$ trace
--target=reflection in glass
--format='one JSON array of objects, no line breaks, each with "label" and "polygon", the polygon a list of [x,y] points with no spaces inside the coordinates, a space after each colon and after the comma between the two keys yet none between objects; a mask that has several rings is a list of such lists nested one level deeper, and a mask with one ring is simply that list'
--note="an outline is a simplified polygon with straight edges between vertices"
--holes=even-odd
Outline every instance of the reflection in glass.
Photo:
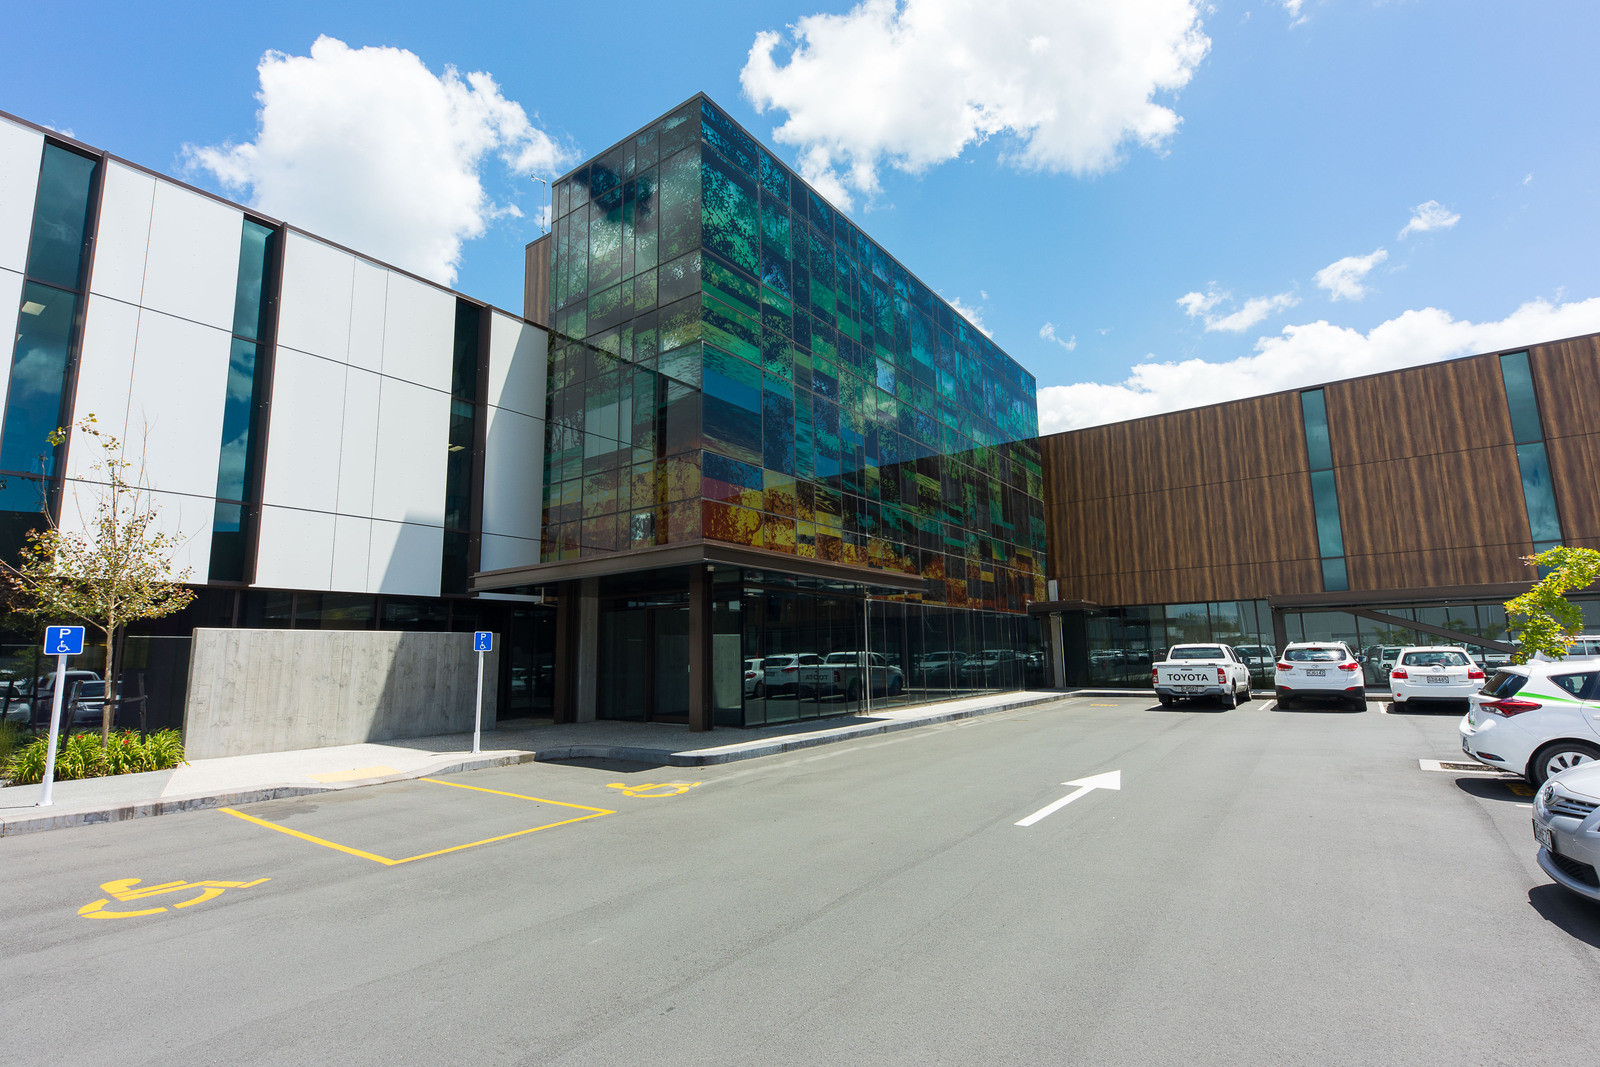
[{"label": "reflection in glass", "polygon": [[90,196],[96,161],[54,144],[45,144],[28,254],[27,276],[63,288],[78,289],[90,203]]},{"label": "reflection in glass", "polygon": [[1321,557],[1342,556],[1344,552],[1338,507],[1338,500],[1334,471],[1328,470],[1315,472],[1311,476],[1311,482],[1319,549]]},{"label": "reflection in glass", "polygon": [[53,475],[55,451],[46,438],[61,424],[61,406],[77,295],[31,282],[25,284],[9,381],[4,422],[0,432],[0,470]]},{"label": "reflection in glass", "polygon": [[1539,441],[1543,435],[1527,351],[1504,354],[1500,361],[1511,421],[1514,441],[1518,443]]},{"label": "reflection in glass", "polygon": [[1551,482],[1546,446],[1541,442],[1517,445],[1517,454],[1532,540],[1536,542],[1561,542],[1562,534]]}]

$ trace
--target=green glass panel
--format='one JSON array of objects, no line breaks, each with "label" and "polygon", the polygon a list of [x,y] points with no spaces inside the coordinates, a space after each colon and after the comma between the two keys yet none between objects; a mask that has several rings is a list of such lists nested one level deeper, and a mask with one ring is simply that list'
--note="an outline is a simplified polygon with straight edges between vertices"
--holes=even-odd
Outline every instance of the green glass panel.
[{"label": "green glass panel", "polygon": [[1304,391],[1300,394],[1310,470],[1329,470],[1333,465],[1324,394],[1321,389]]},{"label": "green glass panel", "polygon": [[725,305],[708,297],[703,306],[703,335],[705,340],[753,363],[759,363],[762,358],[760,347],[760,326],[758,320],[741,315]]},{"label": "green glass panel", "polygon": [[761,315],[760,289],[755,282],[738,272],[731,269],[718,258],[708,254],[705,262],[703,282],[705,292],[728,305],[741,315],[754,319]]},{"label": "green glass panel", "polygon": [[1548,458],[1545,444],[1541,442],[1517,445],[1517,455],[1532,540],[1558,542],[1563,538],[1551,480]]},{"label": "green glass panel", "polygon": [[1528,353],[1524,351],[1503,355],[1500,360],[1503,378],[1510,414],[1514,441],[1519,444],[1542,440],[1543,434],[1535,391],[1532,379]]},{"label": "green glass panel", "polygon": [[699,150],[678,153],[662,165],[659,226],[660,236],[658,255],[661,260],[672,260],[701,246],[701,180]]},{"label": "green glass panel", "polygon": [[28,252],[27,273],[29,278],[66,289],[78,289],[96,161],[54,144],[46,144],[44,148]]},{"label": "green glass panel", "polygon": [[258,341],[265,331],[266,323],[264,316],[271,309],[263,300],[269,249],[276,234],[271,228],[246,218],[242,228],[232,332],[238,336]]},{"label": "green glass panel", "polygon": [[53,475],[55,450],[48,442],[49,435],[61,424],[61,409],[73,320],[79,298],[74,294],[30,281],[24,286],[3,424],[0,430],[0,470]]},{"label": "green glass panel", "polygon": [[1319,554],[1324,557],[1344,555],[1335,477],[1332,470],[1312,472],[1311,479],[1314,507],[1319,546]]},{"label": "green glass panel", "polygon": [[758,207],[754,184],[714,154],[708,152],[703,158],[702,178],[704,211],[702,239],[705,247],[720,254],[736,268],[754,278],[760,272]]}]

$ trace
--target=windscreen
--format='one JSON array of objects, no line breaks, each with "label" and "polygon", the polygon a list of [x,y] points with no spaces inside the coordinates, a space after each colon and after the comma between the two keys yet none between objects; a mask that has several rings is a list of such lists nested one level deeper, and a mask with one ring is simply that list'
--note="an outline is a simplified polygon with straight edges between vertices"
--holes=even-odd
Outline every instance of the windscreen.
[{"label": "windscreen", "polygon": [[1441,651],[1415,652],[1405,653],[1400,659],[1401,665],[1409,667],[1457,667],[1466,666],[1468,661],[1465,654],[1460,651]]},{"label": "windscreen", "polygon": [[1189,646],[1187,647],[1174,647],[1171,651],[1169,658],[1173,660],[1213,660],[1226,658],[1221,648],[1217,646]]},{"label": "windscreen", "polygon": [[1285,655],[1285,659],[1290,662],[1337,662],[1344,660],[1344,651],[1339,648],[1330,648],[1310,647],[1288,650]]}]

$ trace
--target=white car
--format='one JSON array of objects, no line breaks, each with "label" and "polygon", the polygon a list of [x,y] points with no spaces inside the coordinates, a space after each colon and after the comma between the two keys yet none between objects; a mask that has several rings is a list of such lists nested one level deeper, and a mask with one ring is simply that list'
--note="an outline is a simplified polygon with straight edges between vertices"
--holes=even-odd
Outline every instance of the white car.
[{"label": "white car", "polygon": [[1393,704],[1402,705],[1416,701],[1445,700],[1458,702],[1467,700],[1483,686],[1486,673],[1472,662],[1464,650],[1450,646],[1410,646],[1402,649],[1389,673],[1389,681]]},{"label": "white car", "polygon": [[763,661],[764,686],[766,694],[789,693],[799,693],[800,668],[818,666],[821,662],[820,657],[814,654],[779,654],[765,657]]},{"label": "white car", "polygon": [[1550,777],[1536,794],[1533,810],[1533,831],[1539,846],[1537,859],[1542,869],[1559,884],[1577,894],[1600,902],[1600,809],[1600,763],[1591,762]]},{"label": "white car", "polygon": [[1335,699],[1346,703],[1359,710],[1365,708],[1365,689],[1361,665],[1347,644],[1341,642],[1292,642],[1286,646],[1276,665],[1274,680],[1279,708],[1286,708],[1297,699]]},{"label": "white car", "polygon": [[1537,788],[1549,778],[1576,765],[1600,759],[1600,660],[1584,659],[1573,662],[1531,662],[1500,669],[1479,692],[1470,696],[1471,708],[1459,725],[1464,753],[1493,768],[1522,774]]},{"label": "white car", "polygon": [[766,686],[762,658],[745,658],[743,679],[744,697],[762,697],[765,693]]}]

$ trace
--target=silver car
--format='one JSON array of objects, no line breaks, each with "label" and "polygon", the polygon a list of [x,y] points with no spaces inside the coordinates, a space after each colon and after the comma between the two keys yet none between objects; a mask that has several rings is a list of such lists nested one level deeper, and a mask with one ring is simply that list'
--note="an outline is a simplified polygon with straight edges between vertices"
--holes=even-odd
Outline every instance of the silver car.
[{"label": "silver car", "polygon": [[1533,812],[1533,831],[1539,846],[1537,860],[1543,870],[1560,885],[1577,894],[1600,902],[1600,762],[1588,762],[1549,778],[1536,794]]}]

